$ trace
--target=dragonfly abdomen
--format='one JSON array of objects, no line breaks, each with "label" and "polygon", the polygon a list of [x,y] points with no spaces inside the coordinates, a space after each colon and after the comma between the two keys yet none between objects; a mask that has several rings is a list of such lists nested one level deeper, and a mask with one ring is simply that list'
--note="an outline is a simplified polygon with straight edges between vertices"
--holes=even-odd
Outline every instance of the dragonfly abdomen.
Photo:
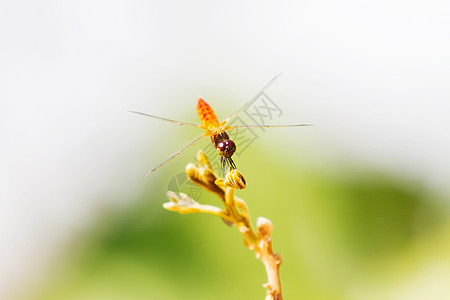
[{"label": "dragonfly abdomen", "polygon": [[197,106],[197,112],[202,123],[205,128],[209,130],[213,129],[218,127],[219,125],[218,119],[214,111],[209,104],[205,102],[202,98],[199,98]]}]

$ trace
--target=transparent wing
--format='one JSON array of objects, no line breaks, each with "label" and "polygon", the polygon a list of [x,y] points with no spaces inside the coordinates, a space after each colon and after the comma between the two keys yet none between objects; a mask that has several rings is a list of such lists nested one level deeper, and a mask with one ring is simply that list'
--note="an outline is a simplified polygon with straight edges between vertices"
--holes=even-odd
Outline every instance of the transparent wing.
[{"label": "transparent wing", "polygon": [[291,125],[245,125],[227,126],[224,128],[227,130],[231,130],[235,129],[237,130],[241,129],[256,128],[281,128],[290,127],[309,126],[315,126],[312,124],[293,124]]},{"label": "transparent wing", "polygon": [[260,96],[259,95],[272,85],[281,74],[281,73],[277,75],[266,84],[257,94],[246,103],[239,109],[227,118],[223,123],[225,124],[229,122],[231,120],[239,113],[247,107],[256,99]]},{"label": "transparent wing", "polygon": [[169,156],[163,161],[151,170],[144,175],[143,177],[145,177],[158,169],[178,156],[185,151],[198,143],[208,136],[203,133],[202,134],[185,143],[182,147],[175,152],[173,153]]},{"label": "transparent wing", "polygon": [[182,122],[174,120],[161,117],[148,114],[140,112],[130,110],[129,112],[145,116],[170,122],[175,123],[178,125],[186,125],[199,128],[203,128],[201,125],[189,123],[187,122]]}]

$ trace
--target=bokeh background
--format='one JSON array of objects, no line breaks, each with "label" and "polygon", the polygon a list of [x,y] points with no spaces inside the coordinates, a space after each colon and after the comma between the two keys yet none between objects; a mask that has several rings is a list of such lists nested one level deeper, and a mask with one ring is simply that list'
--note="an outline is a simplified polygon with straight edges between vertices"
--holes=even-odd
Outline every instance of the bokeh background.
[{"label": "bokeh background", "polygon": [[[263,266],[243,244],[239,233],[214,217],[201,215],[181,215],[163,210],[167,188],[174,176],[180,175],[198,150],[211,148],[207,140],[147,178],[140,177],[199,131],[127,113],[134,110],[196,123],[195,103],[199,95],[205,98],[223,119],[251,98],[276,74],[284,73],[266,92],[282,111],[273,124],[312,123],[314,127],[275,129],[263,133],[235,159],[249,186],[238,194],[248,203],[253,218],[264,216],[274,221],[274,250],[282,254],[281,278],[285,299],[450,299],[450,230],[449,213],[450,145],[448,133],[450,126],[450,3],[446,1],[226,1],[4,1],[0,2],[0,271],[0,298],[13,300],[102,299],[263,299],[265,292],[261,285],[266,279]],[[214,197],[202,193],[199,202],[218,203]]]}]

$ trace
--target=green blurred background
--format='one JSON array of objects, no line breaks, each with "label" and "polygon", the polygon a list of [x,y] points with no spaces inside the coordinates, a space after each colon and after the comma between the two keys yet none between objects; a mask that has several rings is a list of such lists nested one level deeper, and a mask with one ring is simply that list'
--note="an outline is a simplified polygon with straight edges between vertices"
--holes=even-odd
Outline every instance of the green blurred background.
[{"label": "green blurred background", "polygon": [[[274,251],[281,253],[284,262],[281,268],[283,292],[286,299],[400,299],[404,297],[442,299],[448,294],[447,284],[450,240],[447,208],[444,204],[446,199],[431,191],[419,182],[394,176],[372,167],[358,166],[330,160],[326,170],[308,162],[308,155],[287,150],[280,157],[279,150],[283,141],[268,133],[255,143],[254,148],[267,143],[266,137],[274,144],[266,151],[248,150],[236,160],[248,182],[248,188],[237,193],[248,203],[254,222],[257,216],[264,216],[272,220],[275,227],[273,238]],[[266,282],[266,274],[262,265],[242,243],[242,237],[238,231],[225,225],[220,219],[206,215],[183,215],[163,210],[162,203],[169,200],[165,197],[165,187],[174,185],[160,178],[168,178],[184,167],[175,162],[146,180],[145,188],[141,190],[128,206],[119,208],[104,207],[87,227],[72,238],[67,247],[44,278],[38,280],[38,289],[32,288],[24,299],[263,299],[265,292],[261,285]],[[218,199],[204,191],[196,199],[202,203],[221,205]],[[180,190],[189,193],[190,186],[181,181]],[[293,129],[289,130],[298,137],[302,135]]]},{"label": "green blurred background", "polygon": [[[450,41],[448,37],[450,7],[447,1],[295,1],[232,1],[222,3],[206,1],[0,1],[0,138],[2,142],[0,161],[0,299],[16,300],[163,299],[264,299],[266,276],[263,266],[243,244],[241,234],[215,217],[203,215],[183,215],[163,210],[167,189],[174,186],[173,178],[183,178],[184,168],[200,149],[211,149],[207,140],[146,178],[140,177],[199,131],[127,113],[133,110],[198,124],[195,106],[198,96],[205,97],[222,120],[251,98],[276,74],[284,73],[266,92],[282,113],[266,120],[272,124],[313,123],[312,127],[274,129],[261,132],[247,149],[239,142],[235,162],[249,185],[237,194],[247,202],[253,220],[262,215],[274,223],[273,249],[282,255],[281,278],[285,299],[376,300],[450,299],[450,187],[450,145],[448,141],[450,106]],[[215,197],[203,191],[197,201],[220,205]],[[182,191],[192,191],[190,185],[183,184]]]}]

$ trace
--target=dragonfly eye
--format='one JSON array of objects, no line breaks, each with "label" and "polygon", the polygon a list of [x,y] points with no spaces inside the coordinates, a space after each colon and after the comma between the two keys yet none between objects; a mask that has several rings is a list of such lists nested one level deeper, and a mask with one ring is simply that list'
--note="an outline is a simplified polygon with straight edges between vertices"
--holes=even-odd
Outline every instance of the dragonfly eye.
[{"label": "dragonfly eye", "polygon": [[226,140],[217,144],[217,150],[219,155],[222,156],[229,158],[233,155],[236,150],[236,146],[234,142],[231,140]]}]

